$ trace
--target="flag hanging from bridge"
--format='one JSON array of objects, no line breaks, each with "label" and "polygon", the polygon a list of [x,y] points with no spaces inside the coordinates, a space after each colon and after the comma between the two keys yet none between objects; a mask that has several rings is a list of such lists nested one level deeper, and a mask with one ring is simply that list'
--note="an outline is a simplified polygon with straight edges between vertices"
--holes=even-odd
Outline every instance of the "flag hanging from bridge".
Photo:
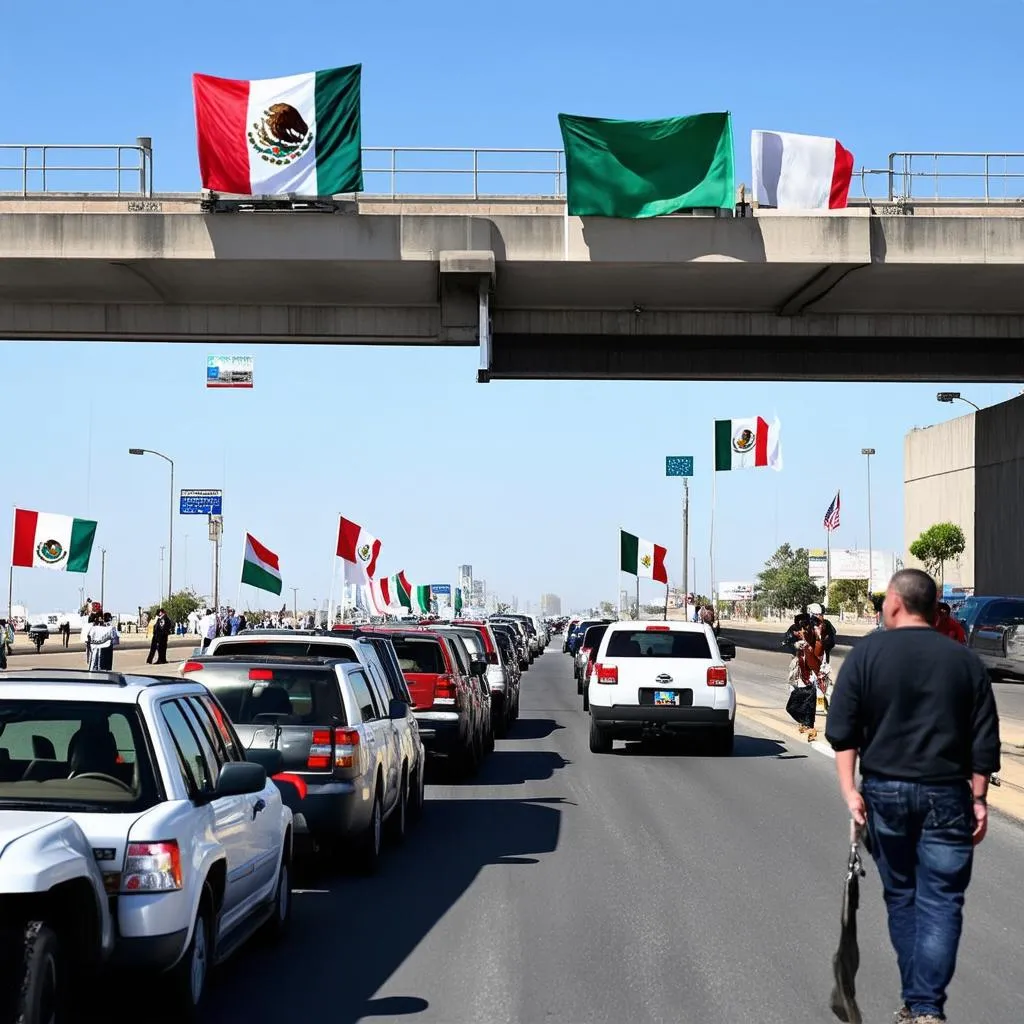
[{"label": "flag hanging from bridge", "polygon": [[599,216],[619,218],[649,218],[694,208],[732,208],[735,203],[734,153],[731,115],[727,112],[641,121],[626,121],[558,114],[565,152],[568,212],[570,216]]},{"label": "flag hanging from bridge", "polygon": [[233,80],[195,73],[193,82],[199,161],[203,188],[230,195],[288,195],[323,197],[362,191],[360,84],[361,64],[279,78],[252,80]]},{"label": "flag hanging from bridge", "polygon": [[847,208],[854,163],[854,155],[834,138],[812,136],[785,132],[753,131],[751,139],[752,179],[754,197],[760,206],[799,210],[842,209]]},{"label": "flag hanging from bridge", "polygon": [[840,524],[840,494],[837,490],[837,494],[828,508],[824,518],[824,527],[826,531],[831,532],[839,528]]}]

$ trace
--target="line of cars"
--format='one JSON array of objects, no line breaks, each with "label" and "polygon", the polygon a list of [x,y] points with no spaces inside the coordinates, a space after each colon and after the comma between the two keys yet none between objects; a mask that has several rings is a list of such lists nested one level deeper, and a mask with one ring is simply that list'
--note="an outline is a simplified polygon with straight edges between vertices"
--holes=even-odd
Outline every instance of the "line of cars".
[{"label": "line of cars", "polygon": [[615,739],[635,739],[697,737],[707,740],[715,754],[729,756],[734,750],[736,696],[726,663],[736,658],[734,642],[716,636],[711,626],[681,621],[572,620],[567,628],[563,651],[573,657],[577,689],[590,716],[590,750],[595,753],[611,753]]},{"label": "line of cars", "polygon": [[285,933],[290,917],[292,864],[304,848],[371,873],[379,863],[386,835],[402,843],[410,823],[423,814],[428,754],[468,779],[519,715],[521,677],[551,639],[544,625],[522,616],[500,616],[488,621],[416,622],[337,628],[331,631],[265,630],[217,638],[184,662],[178,679],[46,668],[0,674],[0,1021],[15,1019],[27,1024],[59,1021],[71,988],[103,967],[151,973],[165,1004],[187,1021],[200,1006],[209,970],[258,932],[275,941]]}]

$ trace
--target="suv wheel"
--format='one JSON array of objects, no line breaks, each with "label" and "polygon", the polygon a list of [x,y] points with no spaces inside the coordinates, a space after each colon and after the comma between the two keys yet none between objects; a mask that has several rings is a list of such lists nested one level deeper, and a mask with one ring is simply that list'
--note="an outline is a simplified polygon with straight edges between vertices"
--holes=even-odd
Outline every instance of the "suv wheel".
[{"label": "suv wheel", "polygon": [[582,689],[582,695],[583,711],[589,711],[590,706],[589,703],[589,687],[585,685]]},{"label": "suv wheel", "polygon": [[735,723],[733,722],[726,727],[720,729],[712,736],[713,752],[717,756],[727,757],[732,755],[734,749],[735,729]]},{"label": "suv wheel", "polygon": [[604,754],[611,753],[613,746],[613,738],[609,732],[600,728],[595,719],[591,717],[589,744],[591,752],[595,753]]},{"label": "suv wheel", "polygon": [[26,925],[22,939],[22,972],[15,1019],[20,1024],[54,1024],[61,1019],[60,998],[62,979],[60,948],[57,934],[50,926],[40,921],[31,921]]},{"label": "suv wheel", "polygon": [[368,875],[375,873],[379,866],[383,834],[383,803],[379,783],[374,795],[370,819],[362,840],[358,854],[358,865],[361,873]]},{"label": "suv wheel", "polygon": [[388,830],[390,838],[398,844],[404,843],[406,836],[409,782],[407,769],[403,768],[400,782],[398,800],[388,821]]},{"label": "suv wheel", "polygon": [[425,807],[425,767],[421,758],[419,766],[414,775],[410,793],[409,818],[413,821],[419,820],[423,815]]},{"label": "suv wheel", "polygon": [[212,960],[212,901],[207,888],[202,897],[195,921],[191,940],[183,956],[167,975],[168,993],[176,1017],[181,1020],[194,1020],[203,997]]},{"label": "suv wheel", "polygon": [[291,917],[292,903],[290,883],[290,868],[287,857],[287,848],[282,850],[282,858],[273,903],[273,911],[271,916],[264,927],[264,934],[267,940],[274,943],[281,941],[287,932]]}]

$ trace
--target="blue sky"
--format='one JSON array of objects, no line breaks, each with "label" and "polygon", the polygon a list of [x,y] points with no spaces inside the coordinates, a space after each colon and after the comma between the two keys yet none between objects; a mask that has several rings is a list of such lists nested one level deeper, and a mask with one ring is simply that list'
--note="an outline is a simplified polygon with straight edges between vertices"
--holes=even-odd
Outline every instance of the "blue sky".
[{"label": "blue sky", "polygon": [[[933,399],[941,385],[745,384],[512,382],[476,385],[474,350],[11,344],[0,349],[0,394],[9,436],[3,475],[8,504],[96,517],[107,556],[106,603],[125,609],[156,599],[169,496],[164,463],[127,456],[129,445],[160,449],[175,458],[178,486],[225,488],[224,592],[234,596],[244,529],[281,553],[286,586],[298,586],[300,605],[327,594],[337,512],[361,521],[384,539],[384,570],[404,569],[418,582],[441,582],[466,561],[500,594],[525,601],[554,590],[571,606],[615,596],[617,526],[667,544],[673,577],[679,560],[679,483],[663,478],[665,454],[695,454],[691,541],[699,584],[707,583],[712,421],[717,417],[779,415],[787,469],[718,477],[717,564],[719,579],[749,580],[780,541],[821,545],[821,518],[837,487],[843,491],[843,524],[835,545],[867,544],[864,446],[872,446],[874,546],[902,550],[902,437],[908,429],[960,414]],[[983,18],[963,19],[961,6],[916,0],[829,10],[803,0],[772,9],[741,0],[722,11],[648,0],[632,3],[626,33],[618,5],[520,2],[513,11],[463,2],[427,5],[400,2],[358,15],[312,0],[296,16],[261,0],[218,9],[185,0],[171,7],[107,0],[102,9],[60,0],[11,6],[0,34],[0,85],[12,111],[0,142],[130,142],[141,133],[153,136],[157,190],[197,190],[190,75],[194,70],[234,77],[267,77],[362,61],[364,145],[558,147],[558,111],[633,119],[729,108],[733,112],[739,177],[749,180],[748,131],[763,128],[834,135],[855,152],[857,166],[883,167],[890,151],[1018,150],[1018,59],[1024,4],[997,1]],[[176,522],[175,581],[188,583],[209,590],[209,547],[198,519]],[[81,578],[19,569],[14,596],[40,611],[75,603]],[[256,387],[250,394],[205,391],[207,352],[255,355]],[[425,422],[466,467],[465,481],[446,481],[421,432]],[[949,385],[982,406],[1008,398],[1018,389],[994,385]],[[99,553],[84,586],[98,594]],[[519,477],[505,469],[509,457],[529,463]],[[883,44],[857,26],[882,26]]]}]

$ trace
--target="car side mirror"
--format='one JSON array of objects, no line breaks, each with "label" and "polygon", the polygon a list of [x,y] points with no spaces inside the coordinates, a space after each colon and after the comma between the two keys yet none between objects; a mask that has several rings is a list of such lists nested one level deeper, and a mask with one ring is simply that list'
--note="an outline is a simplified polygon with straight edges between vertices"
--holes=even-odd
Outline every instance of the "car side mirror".
[{"label": "car side mirror", "polygon": [[488,665],[487,660],[477,660],[475,659],[471,661],[470,668],[471,674],[478,677],[482,677],[486,676]]},{"label": "car side mirror", "polygon": [[408,703],[402,699],[392,698],[389,703],[389,718],[394,721],[406,719],[409,707]]},{"label": "car side mirror", "polygon": [[247,749],[245,753],[247,762],[261,766],[264,770],[267,777],[271,777],[284,771],[284,760],[282,752],[278,749],[268,748],[260,748],[258,749]]},{"label": "car side mirror", "polygon": [[718,642],[719,652],[723,661],[734,660],[736,656],[736,646],[733,641],[719,638]]},{"label": "car side mirror", "polygon": [[214,798],[254,794],[262,791],[266,784],[267,774],[263,766],[252,762],[232,762],[224,765],[220,771],[214,793]]}]

